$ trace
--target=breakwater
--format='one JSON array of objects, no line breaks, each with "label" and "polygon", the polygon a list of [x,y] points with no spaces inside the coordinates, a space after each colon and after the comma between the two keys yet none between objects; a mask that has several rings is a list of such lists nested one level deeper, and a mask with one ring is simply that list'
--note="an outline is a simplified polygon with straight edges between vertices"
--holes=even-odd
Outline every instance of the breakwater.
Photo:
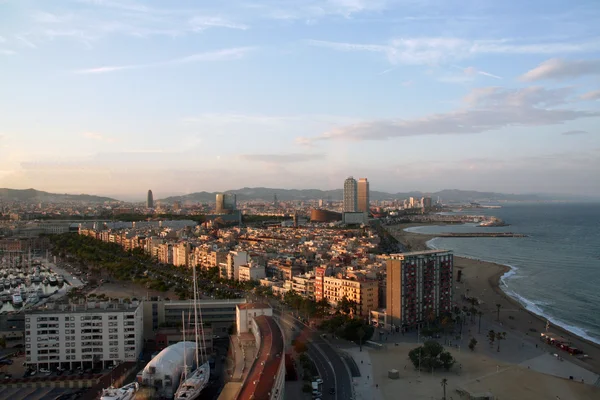
[{"label": "breakwater", "polygon": [[527,237],[527,235],[518,233],[508,232],[491,232],[469,233],[460,233],[455,232],[451,233],[443,233],[435,234],[436,237],[442,237],[449,238],[447,237],[464,238],[487,237],[499,238],[506,237],[513,237],[522,238]]}]

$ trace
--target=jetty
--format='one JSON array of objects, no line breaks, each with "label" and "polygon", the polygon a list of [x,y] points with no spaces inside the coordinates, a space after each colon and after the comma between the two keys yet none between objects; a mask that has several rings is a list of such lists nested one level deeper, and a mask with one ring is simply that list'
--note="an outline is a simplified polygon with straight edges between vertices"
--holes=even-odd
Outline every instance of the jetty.
[{"label": "jetty", "polygon": [[487,237],[494,237],[498,238],[505,237],[512,237],[519,238],[528,237],[527,235],[518,233],[508,232],[489,232],[467,233],[459,233],[453,232],[455,233],[445,233],[435,234],[436,237],[447,237],[464,238]]}]

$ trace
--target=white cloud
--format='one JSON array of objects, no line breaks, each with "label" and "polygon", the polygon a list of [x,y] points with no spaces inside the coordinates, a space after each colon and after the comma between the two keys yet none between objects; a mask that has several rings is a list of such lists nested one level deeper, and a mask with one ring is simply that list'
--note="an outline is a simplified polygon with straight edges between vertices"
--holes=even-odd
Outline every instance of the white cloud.
[{"label": "white cloud", "polygon": [[587,131],[579,130],[572,130],[564,132],[561,134],[563,135],[569,136],[574,135],[578,135],[585,134],[589,133]]},{"label": "white cloud", "polygon": [[594,90],[596,91],[591,91],[583,94],[579,97],[583,100],[600,100],[600,90]]},{"label": "white cloud", "polygon": [[8,56],[16,54],[16,52],[12,50],[8,49],[0,49],[0,55],[8,55]]},{"label": "white cloud", "polygon": [[117,142],[117,139],[103,135],[99,133],[93,132],[85,132],[81,135],[86,138],[91,139],[96,141],[100,141],[104,142],[111,143]]},{"label": "white cloud", "polygon": [[36,45],[28,39],[25,37],[21,35],[15,35],[15,38],[26,46],[33,49],[37,49],[37,45]]},{"label": "white cloud", "polygon": [[555,125],[582,118],[600,116],[600,112],[576,110],[556,107],[567,105],[571,88],[546,89],[539,87],[532,87],[521,89],[507,89],[495,87],[473,89],[463,100],[463,107],[452,112],[433,114],[420,118],[404,120],[398,119],[365,121],[335,128],[316,137],[308,138],[298,138],[297,142],[301,144],[310,144],[316,141],[329,140],[386,140],[399,137],[428,135],[473,134],[490,131],[512,126],[536,126]]},{"label": "white cloud", "polygon": [[191,18],[190,22],[193,31],[200,31],[208,28],[212,28],[216,27],[233,29],[244,30],[249,28],[247,25],[227,20],[220,17],[214,17],[199,16]]},{"label": "white cloud", "polygon": [[519,78],[523,81],[534,81],[547,79],[552,80],[563,80],[569,78],[575,78],[587,75],[600,75],[600,60],[567,60],[555,58],[545,61],[535,68],[529,71]]},{"label": "white cloud", "polygon": [[178,65],[197,62],[204,62],[221,61],[241,59],[248,53],[255,49],[254,47],[241,47],[237,48],[224,49],[210,52],[200,53],[184,57],[159,62],[142,64],[136,64],[116,66],[104,66],[85,69],[74,71],[79,74],[98,74],[114,72],[125,70],[149,68],[168,66]]},{"label": "white cloud", "polygon": [[7,41],[4,37],[0,36],[0,43],[5,43]]},{"label": "white cloud", "polygon": [[493,40],[470,40],[448,37],[420,37],[416,38],[402,38],[394,39],[385,44],[352,43],[317,40],[307,40],[308,45],[328,48],[339,51],[351,51],[376,52],[385,54],[391,64],[425,65],[432,65],[470,58],[477,55],[486,54],[538,54],[571,53],[596,50],[600,50],[600,41],[583,43],[546,43],[534,44],[522,43],[507,39]]},{"label": "white cloud", "polygon": [[247,161],[268,163],[269,164],[283,164],[296,163],[310,161],[321,160],[325,158],[324,154],[291,153],[290,153],[286,154],[244,154],[239,156],[240,159]]}]

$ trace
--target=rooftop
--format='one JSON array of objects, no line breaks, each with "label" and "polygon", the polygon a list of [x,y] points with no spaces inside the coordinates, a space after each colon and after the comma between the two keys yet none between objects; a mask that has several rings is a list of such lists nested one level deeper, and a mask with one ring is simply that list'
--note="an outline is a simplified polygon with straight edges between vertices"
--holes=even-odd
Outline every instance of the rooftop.
[{"label": "rooftop", "polygon": [[239,304],[238,307],[240,310],[253,309],[270,309],[271,307],[270,305],[262,303],[242,303],[244,304]]},{"label": "rooftop", "polygon": [[419,251],[400,253],[391,254],[390,253],[389,258],[393,259],[414,256],[427,255],[452,253],[452,251],[450,250],[425,250],[423,251]]},{"label": "rooftop", "polygon": [[36,314],[54,314],[63,313],[67,314],[72,313],[99,313],[122,312],[128,311],[131,312],[135,311],[142,304],[139,302],[125,303],[103,302],[90,302],[83,304],[68,304],[55,305],[51,303],[37,309],[34,309],[26,312],[27,315]]}]

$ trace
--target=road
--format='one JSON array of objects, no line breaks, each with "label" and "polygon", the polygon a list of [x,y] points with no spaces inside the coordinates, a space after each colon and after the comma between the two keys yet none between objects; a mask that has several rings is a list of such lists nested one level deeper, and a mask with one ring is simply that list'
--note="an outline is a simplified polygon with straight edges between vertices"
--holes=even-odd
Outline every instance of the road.
[{"label": "road", "polygon": [[[322,388],[323,398],[327,398],[335,400],[343,400],[352,399],[352,383],[350,375],[344,362],[337,352],[324,340],[319,335],[319,333],[309,328],[301,322],[286,313],[281,313],[275,309],[275,315],[279,317],[281,322],[288,326],[294,326],[298,336],[305,335],[307,342],[308,354],[315,363],[323,382]],[[333,387],[337,389],[335,395],[330,395],[329,390]]]}]

